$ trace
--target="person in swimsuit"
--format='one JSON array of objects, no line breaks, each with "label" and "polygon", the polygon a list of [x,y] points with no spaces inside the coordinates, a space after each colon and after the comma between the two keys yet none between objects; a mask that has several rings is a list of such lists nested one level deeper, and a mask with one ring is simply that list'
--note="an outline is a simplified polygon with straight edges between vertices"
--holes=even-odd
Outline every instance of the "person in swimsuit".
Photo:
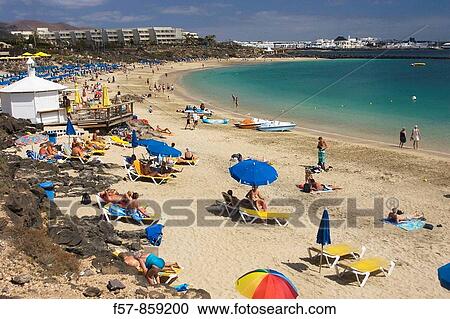
[{"label": "person in swimsuit", "polygon": [[403,148],[403,147],[407,140],[406,137],[406,130],[407,129],[403,128],[402,129],[400,132],[400,142],[399,147],[402,148]]},{"label": "person in swimsuit", "polygon": [[318,150],[318,165],[324,170],[326,170],[326,150],[328,146],[324,139],[321,137],[319,137],[318,140],[317,148]]},{"label": "person in swimsuit", "polygon": [[139,263],[145,275],[147,282],[151,285],[155,285],[160,284],[159,272],[161,272],[165,266],[165,260],[153,254],[149,254],[147,255],[143,255],[138,258]]},{"label": "person in swimsuit", "polygon": [[399,208],[394,207],[388,215],[387,219],[396,223],[400,223],[404,221],[407,221],[413,219],[420,219],[424,218],[424,215],[417,212],[415,212],[413,216],[409,216],[407,215],[403,212],[399,210],[397,209]]},{"label": "person in swimsuit", "polygon": [[267,204],[265,200],[261,195],[257,186],[253,186],[251,190],[247,193],[246,197],[253,202],[254,206],[258,209],[256,210],[266,211],[267,209]]},{"label": "person in swimsuit", "polygon": [[413,141],[413,147],[414,149],[418,149],[419,147],[419,142],[421,138],[421,134],[419,129],[418,126],[419,125],[415,125],[412,131],[410,139]]}]

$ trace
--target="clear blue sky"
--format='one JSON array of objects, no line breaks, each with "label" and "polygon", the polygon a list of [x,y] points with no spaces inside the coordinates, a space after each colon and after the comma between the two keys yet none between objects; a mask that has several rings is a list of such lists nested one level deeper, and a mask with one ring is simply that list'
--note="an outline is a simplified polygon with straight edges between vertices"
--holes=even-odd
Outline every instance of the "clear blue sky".
[{"label": "clear blue sky", "polygon": [[165,25],[179,26],[191,31],[196,31],[202,34],[216,34],[219,39],[254,40],[305,40],[323,37],[333,38],[339,35],[371,36],[402,39],[407,37],[426,25],[426,29],[415,35],[416,39],[450,40],[450,0],[283,0],[99,0],[0,0],[0,21],[12,21],[18,19],[33,19],[54,22],[66,22],[80,26],[105,27],[161,26]]}]

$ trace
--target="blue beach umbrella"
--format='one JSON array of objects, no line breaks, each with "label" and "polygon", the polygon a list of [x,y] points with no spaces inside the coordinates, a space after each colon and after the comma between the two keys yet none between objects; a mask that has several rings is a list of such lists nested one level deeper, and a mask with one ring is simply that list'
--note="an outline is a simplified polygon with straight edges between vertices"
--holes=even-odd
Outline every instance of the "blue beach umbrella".
[{"label": "blue beach umbrella", "polygon": [[136,130],[133,130],[132,132],[131,145],[133,149],[133,156],[135,152],[135,150],[134,149],[139,146],[138,144],[138,140]]},{"label": "blue beach umbrella", "polygon": [[230,173],[232,178],[242,184],[252,186],[257,186],[268,185],[272,183],[277,180],[278,174],[274,167],[273,167],[267,163],[255,160],[248,159],[240,162],[228,169]]},{"label": "blue beach umbrella", "polygon": [[137,145],[146,147],[149,154],[154,156],[171,157],[179,157],[183,154],[178,150],[170,146],[163,142],[158,141],[151,139],[141,139],[137,141]]},{"label": "blue beach umbrella", "polygon": [[319,272],[321,272],[322,265],[323,251],[323,246],[331,244],[329,216],[327,209],[325,209],[323,213],[318,232],[317,234],[316,243],[320,244],[322,248],[320,259],[320,265]]},{"label": "blue beach umbrella", "polygon": [[438,269],[438,278],[442,287],[448,290],[450,290],[450,263],[447,264],[443,266]]},{"label": "blue beach umbrella", "polygon": [[76,135],[76,132],[74,127],[70,119],[67,120],[66,131],[66,135],[68,135],[69,137],[69,146],[70,144],[70,136],[74,135]]},{"label": "blue beach umbrella", "polygon": [[70,119],[67,120],[66,131],[66,135],[73,136],[71,135],[76,135],[76,132],[74,127]]},{"label": "blue beach umbrella", "polygon": [[151,145],[147,146],[147,150],[149,154],[154,156],[169,157],[177,158],[181,156],[182,154],[180,151],[167,145],[161,144],[153,144],[155,145]]}]

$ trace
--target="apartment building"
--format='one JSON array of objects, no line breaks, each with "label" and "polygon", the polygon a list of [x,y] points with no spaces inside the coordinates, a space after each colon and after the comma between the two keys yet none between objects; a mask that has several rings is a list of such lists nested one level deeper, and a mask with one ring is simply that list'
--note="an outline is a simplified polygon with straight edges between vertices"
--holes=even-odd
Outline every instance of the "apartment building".
[{"label": "apartment building", "polygon": [[145,43],[172,44],[181,43],[188,37],[198,38],[198,33],[184,31],[182,28],[170,27],[144,27],[140,28],[103,29],[77,30],[72,30],[50,31],[46,28],[38,28],[34,31],[12,31],[11,34],[15,35],[19,35],[27,39],[31,37],[36,33],[41,40],[52,42],[58,42],[75,43],[79,41],[84,41],[89,44],[96,45],[121,44],[141,44]]}]

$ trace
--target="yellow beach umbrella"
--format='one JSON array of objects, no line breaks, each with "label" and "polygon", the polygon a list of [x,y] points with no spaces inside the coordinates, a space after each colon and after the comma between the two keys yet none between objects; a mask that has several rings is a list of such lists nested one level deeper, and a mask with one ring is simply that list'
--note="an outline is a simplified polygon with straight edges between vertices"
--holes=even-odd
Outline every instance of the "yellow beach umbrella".
[{"label": "yellow beach umbrella", "polygon": [[22,54],[22,56],[32,56],[34,55],[28,52],[24,52],[26,53]]},{"label": "yellow beach umbrella", "polygon": [[103,85],[102,94],[102,106],[104,107],[108,107],[112,105],[111,100],[110,102],[109,96],[108,89],[106,85]]},{"label": "yellow beach umbrella", "polygon": [[52,55],[43,52],[39,52],[37,53],[33,56],[40,57],[49,57]]},{"label": "yellow beach umbrella", "polygon": [[77,84],[75,84],[75,97],[74,102],[77,106],[78,105],[82,104],[82,102],[78,88]]}]

